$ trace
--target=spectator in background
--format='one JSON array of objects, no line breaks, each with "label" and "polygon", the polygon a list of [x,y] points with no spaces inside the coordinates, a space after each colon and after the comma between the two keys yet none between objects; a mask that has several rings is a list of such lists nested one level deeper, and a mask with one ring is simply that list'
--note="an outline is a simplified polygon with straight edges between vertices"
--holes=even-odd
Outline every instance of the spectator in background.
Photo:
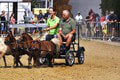
[{"label": "spectator in background", "polygon": [[[39,13],[38,18],[39,23],[45,23],[46,21],[44,18],[44,16],[41,9],[40,11],[39,9]],[[38,28],[40,32],[42,29],[41,27]]]},{"label": "spectator in background", "polygon": [[24,21],[25,25],[27,23],[29,23],[29,19],[27,15],[26,11],[24,11],[24,14],[23,19],[24,17]]},{"label": "spectator in background", "polygon": [[[27,15],[26,11],[24,11],[24,17],[23,15],[24,20],[24,24],[30,23],[29,22],[29,17]],[[25,30],[27,33],[29,29],[26,27]]]},{"label": "spectator in background", "polygon": [[34,11],[32,10],[33,11],[28,11],[28,14],[29,22],[33,20],[34,16]]},{"label": "spectator in background", "polygon": [[91,9],[89,12],[89,18],[90,22],[89,20],[90,24],[90,27],[91,37],[94,37],[94,32],[95,22],[96,18],[95,20],[95,14],[93,10]]},{"label": "spectator in background", "polygon": [[[37,23],[38,23],[38,17],[35,13],[32,24]],[[33,33],[32,34],[34,35],[36,31],[36,28],[33,28]]]},{"label": "spectator in background", "polygon": [[90,37],[91,35],[90,28],[91,30],[90,26],[90,22],[89,18],[90,20],[89,16],[90,15],[86,16],[85,20],[87,29],[86,30],[86,37]]},{"label": "spectator in background", "polygon": [[[46,23],[46,20],[44,18],[40,18],[42,19],[38,22],[41,23]],[[38,28],[40,32],[42,29],[41,27]]]},{"label": "spectator in background", "polygon": [[80,11],[78,11],[78,13],[75,18],[77,22],[82,22],[83,17],[82,16],[80,13]]},{"label": "spectator in background", "polygon": [[110,42],[113,38],[114,40],[115,35],[116,31],[115,33],[117,27],[116,27],[115,23],[117,22],[117,15],[113,12],[115,11],[111,11],[109,16],[108,17],[108,22],[111,24],[109,25],[112,29],[111,38],[109,40]]},{"label": "spectator in background", "polygon": [[37,14],[35,14],[33,19],[34,23],[38,23],[38,19]]},{"label": "spectator in background", "polygon": [[[12,13],[10,17],[10,22],[12,25],[16,23],[15,22],[14,13]],[[12,34],[15,35],[14,32],[15,34],[15,29],[13,27],[12,30]]]},{"label": "spectator in background", "polygon": [[107,23],[108,19],[109,15],[110,15],[108,9],[105,14],[105,16],[103,13],[100,19],[100,22],[102,27],[103,39],[104,40],[107,38],[104,38],[108,36],[109,29],[108,31],[108,21]]},{"label": "spectator in background", "polygon": [[45,19],[47,20],[48,19],[50,15],[49,11],[48,9],[44,16]]},{"label": "spectator in background", "polygon": [[89,16],[93,13],[95,12],[91,9],[90,10],[88,14]]},{"label": "spectator in background", "polygon": [[101,30],[100,23],[100,17],[98,13],[96,13],[95,16],[95,22],[96,20],[95,25],[94,31],[95,33],[95,37],[100,37],[100,28]]},{"label": "spectator in background", "polygon": [[6,30],[6,22],[5,11],[2,11],[1,18],[1,34],[4,34]]},{"label": "spectator in background", "polygon": [[43,15],[42,10],[39,10],[38,20],[40,21],[44,16]]},{"label": "spectator in background", "polygon": [[42,19],[38,22],[41,23],[45,23],[47,21],[43,18],[40,18]]},{"label": "spectator in background", "polygon": [[82,38],[82,22],[83,18],[81,14],[80,15],[80,11],[78,11],[78,13],[75,18],[75,19],[77,23],[78,28],[79,26],[80,32],[80,38]]},{"label": "spectator in background", "polygon": [[102,15],[100,19],[100,24],[101,22],[103,36],[103,40],[105,40],[105,38],[107,35],[107,25],[106,16]]},{"label": "spectator in background", "polygon": [[105,18],[107,22],[108,20],[109,14],[110,16],[108,9],[105,14]]}]

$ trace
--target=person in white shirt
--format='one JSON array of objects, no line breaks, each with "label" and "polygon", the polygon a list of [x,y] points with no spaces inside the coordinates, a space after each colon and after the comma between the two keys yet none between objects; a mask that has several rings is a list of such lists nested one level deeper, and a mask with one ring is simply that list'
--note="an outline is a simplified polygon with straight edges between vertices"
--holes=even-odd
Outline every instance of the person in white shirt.
[{"label": "person in white shirt", "polygon": [[75,18],[76,21],[78,22],[82,22],[83,17],[82,16],[78,10],[78,13]]},{"label": "person in white shirt", "polygon": [[[75,18],[75,19],[77,23],[78,28],[79,26],[80,32],[80,38],[82,38],[82,22],[83,18],[81,14],[80,15],[80,11],[78,11],[78,13]],[[78,33],[78,32],[77,31],[77,33]]]}]

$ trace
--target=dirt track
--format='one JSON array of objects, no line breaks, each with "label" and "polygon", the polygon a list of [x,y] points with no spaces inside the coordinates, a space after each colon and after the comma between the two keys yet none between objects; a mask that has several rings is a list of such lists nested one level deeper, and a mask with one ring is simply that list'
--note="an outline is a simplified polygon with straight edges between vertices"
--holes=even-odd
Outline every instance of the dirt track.
[{"label": "dirt track", "polygon": [[[81,45],[82,45],[86,48],[85,57],[85,63],[82,65],[75,64],[74,66],[70,67],[65,66],[64,64],[64,60],[56,60],[53,68],[45,67],[28,69],[25,67],[23,68],[11,68],[11,67],[13,63],[13,58],[10,56],[7,57],[7,63],[9,67],[8,68],[4,68],[0,67],[0,80],[120,80],[120,47],[116,46],[112,46],[107,44],[97,42],[87,41],[81,41]],[[23,56],[25,57],[22,57],[22,62],[23,62],[25,66],[27,66],[27,56]],[[2,58],[0,61],[0,66],[4,66]],[[76,62],[77,64],[77,59]]]}]

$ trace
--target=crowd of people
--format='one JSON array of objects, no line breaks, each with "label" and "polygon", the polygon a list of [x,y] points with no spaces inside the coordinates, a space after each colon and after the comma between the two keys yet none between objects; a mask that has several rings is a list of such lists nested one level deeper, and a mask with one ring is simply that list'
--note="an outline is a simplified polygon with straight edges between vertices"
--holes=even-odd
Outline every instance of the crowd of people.
[{"label": "crowd of people", "polygon": [[[9,32],[9,26],[7,25],[8,23],[13,25],[17,23],[17,21],[16,21],[14,13],[11,13],[10,17],[9,18],[9,22],[6,16],[5,10],[4,12],[3,10],[0,16],[0,34],[5,34],[8,30]],[[46,23],[48,18],[50,14],[49,15],[49,11],[48,9],[44,15],[42,12],[42,10],[39,10],[39,15],[34,14],[34,11],[33,13],[32,20],[31,20],[28,18],[26,12],[23,17],[24,19],[24,23],[42,23]],[[13,35],[15,35],[16,29],[12,28],[11,30]],[[31,30],[33,31],[32,32],[34,33],[35,32],[35,28]],[[32,21],[33,22],[31,22],[31,21]]]},{"label": "crowd of people", "polygon": [[[46,10],[46,13],[43,13],[42,10],[39,10],[39,14],[38,15],[33,13],[35,12],[33,11],[32,10],[32,14],[30,14],[28,12],[28,17],[26,11],[24,16],[22,17],[24,17],[24,21],[25,25],[27,23],[37,24],[42,23],[46,23],[48,18],[50,17],[50,15],[49,10]],[[37,28],[32,28],[31,30],[32,34],[35,34]],[[29,28],[26,28],[26,32],[27,30]],[[41,28],[38,29],[41,30]]]},{"label": "crowd of people", "polygon": [[[11,13],[11,15],[9,21],[9,23],[7,20],[5,11],[2,11],[2,14],[0,16],[0,34],[7,34],[5,33],[9,31],[9,26],[7,25],[8,23],[13,24],[15,24],[16,21],[14,17],[14,13]],[[12,35],[13,33],[14,35],[15,29],[10,30],[12,31]]]},{"label": "crowd of people", "polygon": [[[110,41],[116,37],[117,35],[117,38],[120,34],[118,33],[120,29],[120,25],[118,23],[118,18],[116,14],[115,15],[114,11],[109,11],[111,12],[107,11],[105,12],[107,13],[100,16],[97,12],[96,14],[92,9],[89,11],[87,18],[86,16],[86,20],[85,18],[84,20],[82,16],[79,11],[77,15],[75,18],[77,22],[77,23],[81,23],[79,25],[81,30],[79,31],[82,32],[82,27],[81,27],[83,22],[85,22],[87,26],[87,33],[88,35],[86,36],[93,38],[99,37],[103,37],[103,40],[107,40]],[[82,34],[81,32],[80,36]]]},{"label": "crowd of people", "polygon": [[42,11],[43,10],[39,10],[39,14],[37,15],[38,14],[34,14],[34,12],[33,13],[34,15],[33,20],[35,23],[46,23],[47,19],[48,19],[50,14],[48,9],[44,15]]}]

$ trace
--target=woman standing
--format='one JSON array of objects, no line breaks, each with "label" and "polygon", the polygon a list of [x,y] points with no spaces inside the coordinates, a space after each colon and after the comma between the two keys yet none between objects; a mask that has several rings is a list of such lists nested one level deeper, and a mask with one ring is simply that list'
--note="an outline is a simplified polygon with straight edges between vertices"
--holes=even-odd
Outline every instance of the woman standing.
[{"label": "woman standing", "polygon": [[[32,24],[38,23],[38,19],[37,14],[35,14],[33,20]],[[33,28],[33,30],[32,34],[34,35],[36,33],[36,29],[38,28]]]},{"label": "woman standing", "polygon": [[1,18],[1,34],[4,34],[6,29],[6,22],[5,11],[2,11]]},{"label": "woman standing", "polygon": [[[16,23],[15,22],[14,13],[12,13],[10,17],[10,22],[12,25]],[[12,33],[14,36],[15,31],[14,27],[13,29],[12,27]]]}]

